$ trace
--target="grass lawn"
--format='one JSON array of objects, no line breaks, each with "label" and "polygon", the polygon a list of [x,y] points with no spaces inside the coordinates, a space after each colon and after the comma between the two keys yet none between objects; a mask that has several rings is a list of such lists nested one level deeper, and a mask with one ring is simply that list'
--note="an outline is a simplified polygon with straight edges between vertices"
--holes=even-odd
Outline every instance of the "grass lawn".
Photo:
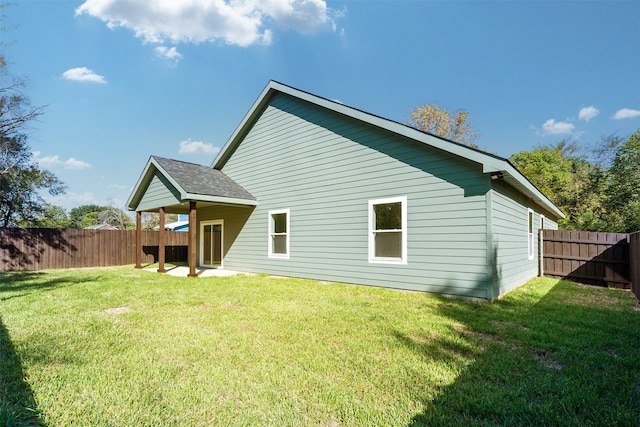
[{"label": "grass lawn", "polygon": [[427,294],[259,275],[216,278],[179,278],[127,268],[59,270],[0,274],[0,426],[16,423],[56,426],[121,426],[288,425],[292,426],[547,425],[640,425],[640,308],[633,295],[626,291],[589,287],[547,278],[537,279],[490,304],[449,299]]}]

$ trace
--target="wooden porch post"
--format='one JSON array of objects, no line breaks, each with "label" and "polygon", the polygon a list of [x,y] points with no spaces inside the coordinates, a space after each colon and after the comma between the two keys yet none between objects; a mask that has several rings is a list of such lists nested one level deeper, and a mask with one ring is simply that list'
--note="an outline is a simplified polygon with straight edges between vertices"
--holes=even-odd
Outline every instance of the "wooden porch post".
[{"label": "wooden porch post", "polygon": [[135,269],[141,269],[142,267],[141,263],[142,241],[141,231],[142,225],[141,217],[142,213],[141,211],[136,211],[136,224],[135,247]]},{"label": "wooden porch post", "polygon": [[165,273],[166,271],[164,264],[165,264],[165,208],[161,207],[159,210],[159,233],[158,237],[159,243],[159,249],[158,258],[159,266],[157,271],[161,273]]},{"label": "wooden porch post", "polygon": [[189,217],[189,236],[188,251],[189,273],[189,277],[197,277],[196,268],[196,260],[197,256],[196,251],[196,240],[197,218],[196,202],[191,200],[190,204]]}]

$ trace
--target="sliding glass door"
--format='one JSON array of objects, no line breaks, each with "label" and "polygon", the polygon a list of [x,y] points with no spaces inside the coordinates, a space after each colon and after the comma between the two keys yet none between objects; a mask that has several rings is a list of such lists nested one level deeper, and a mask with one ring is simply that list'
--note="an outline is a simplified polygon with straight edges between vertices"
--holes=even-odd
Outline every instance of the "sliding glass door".
[{"label": "sliding glass door", "polygon": [[201,243],[200,247],[201,251],[200,258],[200,263],[202,267],[208,267],[215,268],[222,267],[223,253],[223,223],[222,219],[217,221],[209,221],[201,223]]}]

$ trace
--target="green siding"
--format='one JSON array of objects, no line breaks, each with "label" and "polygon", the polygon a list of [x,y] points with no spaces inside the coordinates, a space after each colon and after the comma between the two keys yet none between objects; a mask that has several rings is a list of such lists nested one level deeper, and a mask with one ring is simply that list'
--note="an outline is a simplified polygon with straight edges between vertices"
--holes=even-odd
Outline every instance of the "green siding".
[{"label": "green siding", "polygon": [[147,188],[136,209],[140,211],[156,208],[159,206],[168,206],[180,203],[180,194],[162,174],[156,171]]},{"label": "green siding", "polygon": [[[527,200],[511,188],[501,183],[496,183],[491,193],[492,207],[492,235],[497,278],[492,299],[522,284],[538,275],[539,254],[538,249],[538,230],[540,226],[541,215],[545,215],[538,206],[527,202]],[[534,212],[534,259],[528,260],[528,211],[530,207]],[[545,220],[545,228],[556,229],[558,225],[547,216]]]},{"label": "green siding", "polygon": [[[487,298],[491,291],[487,289],[487,206],[485,196],[490,187],[489,177],[483,174],[481,165],[415,142],[283,94],[277,94],[255,123],[222,170],[257,198],[259,206],[238,216],[237,208],[215,207],[198,213],[198,219],[224,219],[226,244],[224,266],[230,269],[344,282]],[[368,263],[368,200],[406,195],[408,202],[408,262],[405,266]],[[268,210],[290,208],[290,258],[285,260],[267,258]]]}]

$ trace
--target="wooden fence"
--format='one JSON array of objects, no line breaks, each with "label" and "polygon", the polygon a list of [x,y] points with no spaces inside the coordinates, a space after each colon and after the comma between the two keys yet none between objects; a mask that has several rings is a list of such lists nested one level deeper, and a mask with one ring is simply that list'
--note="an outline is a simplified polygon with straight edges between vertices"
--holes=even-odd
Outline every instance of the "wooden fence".
[{"label": "wooden fence", "polygon": [[[35,270],[62,268],[76,268],[135,264],[135,230],[95,230],[73,229],[27,229],[11,228],[9,229],[0,229],[0,271]],[[187,261],[188,233],[165,231],[165,262]],[[142,263],[156,262],[158,258],[158,231],[143,231],[142,236]]]},{"label": "wooden fence", "polygon": [[546,276],[566,277],[579,282],[594,285],[630,289],[632,282],[630,271],[630,255],[629,234],[556,230],[540,230],[542,254],[541,273]]},{"label": "wooden fence", "polygon": [[632,291],[640,301],[640,231],[630,235],[629,238],[630,267],[630,279],[632,283]]}]

